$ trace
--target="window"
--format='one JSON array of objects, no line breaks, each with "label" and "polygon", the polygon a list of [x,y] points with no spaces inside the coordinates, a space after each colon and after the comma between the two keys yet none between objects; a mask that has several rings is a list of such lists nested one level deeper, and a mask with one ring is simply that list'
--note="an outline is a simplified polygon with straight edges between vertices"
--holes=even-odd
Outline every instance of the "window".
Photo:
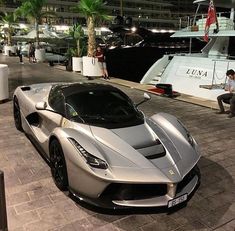
[{"label": "window", "polygon": [[111,128],[115,128],[128,126],[132,126],[143,123],[143,116],[141,112],[137,110],[130,99],[123,93],[118,91],[100,90],[93,90],[86,92],[82,92],[71,95],[66,98],[66,105],[69,105],[67,109],[68,113],[73,121],[79,122],[83,121],[85,123],[92,125]]},{"label": "window", "polygon": [[65,115],[65,106],[64,97],[61,90],[56,87],[54,88],[52,88],[50,93],[48,101],[49,101],[49,104],[54,111],[61,114],[61,115]]}]

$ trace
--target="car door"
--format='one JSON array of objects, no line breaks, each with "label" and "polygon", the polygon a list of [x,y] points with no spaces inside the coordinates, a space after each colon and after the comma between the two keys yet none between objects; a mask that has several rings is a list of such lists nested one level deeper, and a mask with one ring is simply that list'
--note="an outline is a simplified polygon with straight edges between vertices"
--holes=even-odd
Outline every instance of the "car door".
[{"label": "car door", "polygon": [[45,110],[39,110],[38,112],[40,119],[40,126],[38,126],[38,129],[36,128],[38,141],[41,145],[44,150],[47,150],[48,146],[48,142],[51,135],[54,129],[58,127],[62,127],[63,125],[64,118],[65,112],[65,107],[64,98],[62,92],[58,92],[54,95],[50,96],[48,108]]}]

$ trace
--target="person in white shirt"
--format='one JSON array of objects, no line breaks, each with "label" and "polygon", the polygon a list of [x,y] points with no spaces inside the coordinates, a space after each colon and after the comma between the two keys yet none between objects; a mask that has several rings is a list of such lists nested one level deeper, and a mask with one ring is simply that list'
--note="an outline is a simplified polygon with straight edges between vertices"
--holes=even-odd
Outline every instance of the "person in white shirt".
[{"label": "person in white shirt", "polygon": [[228,80],[225,90],[229,92],[218,96],[217,99],[220,110],[221,111],[215,113],[219,114],[223,114],[227,113],[224,108],[223,103],[223,101],[226,101],[230,103],[230,109],[229,113],[228,118],[231,118],[235,116],[235,74],[234,70],[231,69],[227,71],[226,74],[228,78]]}]

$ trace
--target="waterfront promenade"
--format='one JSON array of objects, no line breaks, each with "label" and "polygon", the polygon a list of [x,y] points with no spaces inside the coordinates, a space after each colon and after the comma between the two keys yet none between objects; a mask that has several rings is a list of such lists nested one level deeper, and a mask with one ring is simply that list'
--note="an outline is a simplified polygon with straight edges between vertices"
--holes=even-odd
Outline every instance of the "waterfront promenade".
[{"label": "waterfront promenade", "polygon": [[[173,114],[182,121],[198,142],[201,147],[202,157],[199,163],[202,177],[200,187],[185,207],[172,211],[153,209],[138,209],[128,210],[121,213],[116,211],[111,212],[96,210],[74,201],[67,195],[58,190],[52,180],[49,167],[44,161],[25,135],[15,129],[12,111],[12,104],[11,100],[0,105],[0,169],[4,171],[5,177],[8,223],[9,231],[37,230],[44,231],[48,230],[55,231],[61,230],[66,231],[181,231],[209,231],[213,230],[222,231],[234,231],[235,225],[235,118],[228,119],[226,115],[216,115],[214,110],[210,107],[205,107],[179,100],[162,97],[152,94],[152,99],[139,107],[148,116],[161,111]],[[0,54],[0,63],[9,64],[9,88],[11,97],[15,88],[20,85],[44,82],[73,81],[88,81],[85,77],[76,73],[64,71],[54,67],[50,67],[46,64],[29,64],[25,59],[25,64],[18,64],[18,57],[7,57]],[[112,78],[109,82],[120,88],[130,96],[134,102],[139,102],[143,97],[144,87],[134,83],[127,82]],[[90,81],[106,83],[101,79],[89,80]]]}]

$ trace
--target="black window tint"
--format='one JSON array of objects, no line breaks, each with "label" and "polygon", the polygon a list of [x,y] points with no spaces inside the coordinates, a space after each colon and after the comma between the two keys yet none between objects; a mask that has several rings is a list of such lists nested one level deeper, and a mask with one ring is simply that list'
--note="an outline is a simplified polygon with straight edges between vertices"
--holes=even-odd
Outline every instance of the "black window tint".
[{"label": "black window tint", "polygon": [[69,96],[66,100],[67,103],[71,105],[74,109],[76,111],[77,111],[80,116],[85,115],[95,115],[104,114],[106,109],[110,104],[114,104],[122,106],[127,106],[133,110],[134,110],[133,106],[131,102],[126,96],[114,91],[91,91],[87,92],[84,92]]},{"label": "black window tint", "polygon": [[55,88],[51,90],[49,97],[49,104],[55,112],[57,112],[63,115],[65,114],[64,97],[61,90],[55,87]]},{"label": "black window tint", "polygon": [[92,90],[87,92],[82,92],[72,95],[68,96],[66,99],[66,103],[72,106],[72,107],[77,114],[77,118],[84,121],[85,123],[97,126],[108,127],[110,128],[136,125],[144,122],[142,113],[137,110],[130,99],[123,93],[119,91]]}]

